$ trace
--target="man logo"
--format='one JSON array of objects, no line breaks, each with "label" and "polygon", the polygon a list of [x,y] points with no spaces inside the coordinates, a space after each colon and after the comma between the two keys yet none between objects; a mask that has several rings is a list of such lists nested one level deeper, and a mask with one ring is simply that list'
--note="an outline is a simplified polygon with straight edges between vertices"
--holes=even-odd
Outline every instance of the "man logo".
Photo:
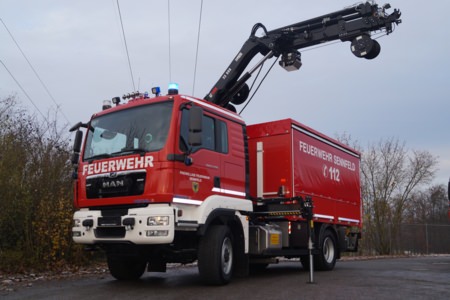
[{"label": "man logo", "polygon": [[121,180],[104,181],[102,184],[102,188],[105,189],[111,188],[124,187],[125,185],[125,183],[123,179]]},{"label": "man logo", "polygon": [[197,182],[192,182],[192,191],[193,189],[194,193],[197,193],[199,190],[199,183]]}]

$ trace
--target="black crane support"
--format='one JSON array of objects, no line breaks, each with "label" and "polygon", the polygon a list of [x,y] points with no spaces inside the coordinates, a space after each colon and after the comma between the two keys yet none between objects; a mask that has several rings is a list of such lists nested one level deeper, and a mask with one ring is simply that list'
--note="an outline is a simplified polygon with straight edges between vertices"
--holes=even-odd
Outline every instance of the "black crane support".
[{"label": "black crane support", "polygon": [[301,202],[302,214],[303,217],[307,220],[308,226],[308,241],[309,263],[309,283],[314,283],[314,268],[313,253],[315,241],[314,226],[313,215],[314,217],[313,208],[313,203],[312,198],[308,196],[309,197],[305,197],[305,200]]},{"label": "black crane support", "polygon": [[[228,107],[229,103],[240,104],[246,100],[249,91],[246,82],[259,65],[269,58],[281,56],[280,65],[288,71],[298,70],[301,65],[300,54],[297,50],[327,42],[338,40],[351,42],[351,48],[354,55],[368,59],[373,59],[380,53],[380,47],[378,42],[370,38],[371,32],[384,30],[388,34],[392,33],[393,26],[401,23],[401,13],[396,8],[390,15],[385,11],[391,7],[387,4],[380,8],[377,4],[365,3],[325,15],[269,31],[260,23],[255,24],[248,39],[217,82],[204,99],[208,101],[223,107]],[[251,61],[258,54],[265,56],[254,68],[242,75]],[[257,37],[256,33],[261,28],[265,34],[261,37]]]}]

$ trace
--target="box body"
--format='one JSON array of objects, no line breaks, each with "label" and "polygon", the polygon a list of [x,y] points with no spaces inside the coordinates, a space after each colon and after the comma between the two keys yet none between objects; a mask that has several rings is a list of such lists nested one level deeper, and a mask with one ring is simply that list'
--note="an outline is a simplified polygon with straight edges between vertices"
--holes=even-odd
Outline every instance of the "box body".
[{"label": "box body", "polygon": [[361,216],[362,212],[360,190],[360,153],[353,149],[302,124],[291,119],[277,121],[247,126],[247,131],[249,147],[250,185],[250,193],[253,198],[266,199],[279,197],[312,196],[314,209],[314,220],[323,222],[361,227]]}]

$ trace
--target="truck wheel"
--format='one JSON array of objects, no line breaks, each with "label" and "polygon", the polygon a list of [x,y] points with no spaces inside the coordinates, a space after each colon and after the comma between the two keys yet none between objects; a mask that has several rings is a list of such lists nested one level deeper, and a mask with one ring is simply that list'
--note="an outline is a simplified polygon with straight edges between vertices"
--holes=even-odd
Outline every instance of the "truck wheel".
[{"label": "truck wheel", "polygon": [[337,252],[336,241],[334,234],[330,230],[326,230],[323,235],[320,242],[320,253],[315,256],[315,269],[320,270],[328,271],[333,269],[335,265],[337,256]]},{"label": "truck wheel", "polygon": [[208,229],[204,237],[200,240],[198,254],[198,268],[201,277],[206,284],[219,285],[227,284],[231,280],[234,262],[233,243],[233,237],[228,227],[223,225],[215,225]]},{"label": "truck wheel", "polygon": [[147,263],[146,261],[135,257],[117,257],[119,256],[109,257],[108,255],[107,261],[108,267],[111,275],[118,280],[136,280],[140,278],[145,271]]}]

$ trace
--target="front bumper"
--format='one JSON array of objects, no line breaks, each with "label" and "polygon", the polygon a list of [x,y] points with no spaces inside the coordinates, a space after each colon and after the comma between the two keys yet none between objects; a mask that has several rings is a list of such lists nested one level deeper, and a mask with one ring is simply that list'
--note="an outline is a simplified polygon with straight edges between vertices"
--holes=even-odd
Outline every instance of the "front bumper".
[{"label": "front bumper", "polygon": [[82,244],[116,243],[120,242],[138,244],[165,244],[170,243],[174,240],[175,222],[175,213],[174,208],[164,204],[156,204],[141,208],[131,208],[126,215],[118,216],[103,216],[101,210],[82,210],[75,212],[73,219],[75,224],[72,230],[72,234],[74,242]]}]

